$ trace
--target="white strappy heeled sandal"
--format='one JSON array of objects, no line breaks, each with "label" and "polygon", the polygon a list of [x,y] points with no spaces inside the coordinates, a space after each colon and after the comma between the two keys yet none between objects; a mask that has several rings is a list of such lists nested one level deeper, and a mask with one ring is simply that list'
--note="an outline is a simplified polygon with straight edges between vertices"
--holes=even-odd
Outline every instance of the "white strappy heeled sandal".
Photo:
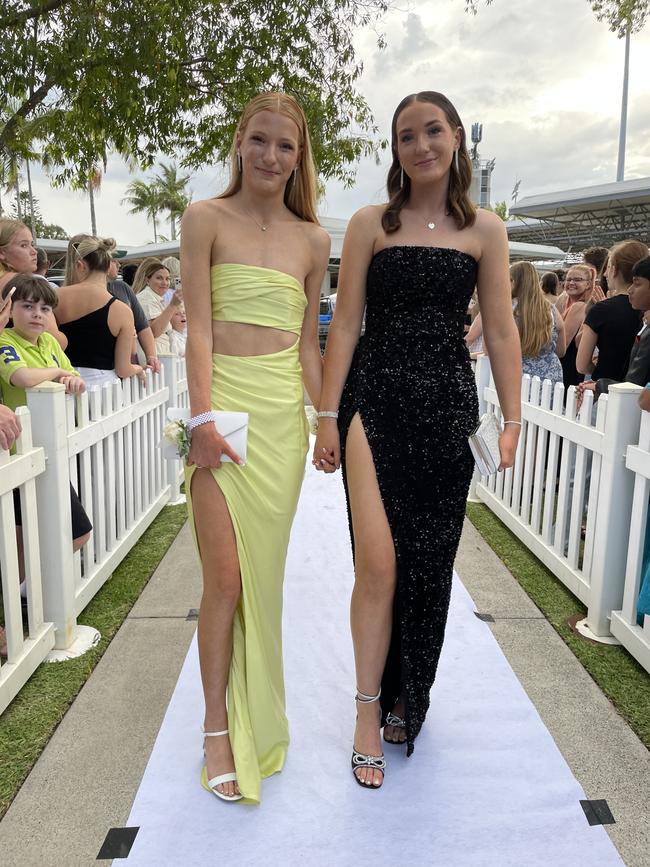
[{"label": "white strappy heeled sandal", "polygon": [[[237,801],[243,798],[243,794],[227,795],[217,791],[216,786],[229,782],[236,782],[237,778],[236,772],[230,772],[216,776],[208,780],[207,765],[204,765],[201,772],[201,785],[216,796],[225,801]],[[207,732],[202,728],[201,730],[205,737],[214,737],[225,736],[229,734],[228,730],[216,732]]]},{"label": "white strappy heeled sandal", "polygon": [[[383,783],[386,767],[385,755],[375,756],[361,753],[353,746],[351,762],[353,776],[357,784],[367,789],[379,789]],[[381,771],[382,775],[382,782],[378,785],[373,784],[369,785],[361,780],[354,771],[361,768],[368,768]],[[375,697],[360,692],[357,688],[355,700],[363,704],[371,703],[379,700],[381,693],[381,688]]]}]

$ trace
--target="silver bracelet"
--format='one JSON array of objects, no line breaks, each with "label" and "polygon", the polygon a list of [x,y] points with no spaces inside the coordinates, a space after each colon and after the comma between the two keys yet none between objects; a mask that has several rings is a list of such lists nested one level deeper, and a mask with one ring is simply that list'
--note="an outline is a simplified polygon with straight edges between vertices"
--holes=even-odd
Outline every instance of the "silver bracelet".
[{"label": "silver bracelet", "polygon": [[189,432],[196,427],[211,422],[217,422],[217,416],[215,411],[207,411],[191,418],[184,424]]},{"label": "silver bracelet", "polygon": [[316,414],[318,418],[331,418],[338,419],[338,411],[320,411]]},{"label": "silver bracelet", "polygon": [[517,425],[521,427],[522,426],[522,422],[520,421],[510,420],[506,420],[505,422],[504,420],[504,425],[511,424]]}]

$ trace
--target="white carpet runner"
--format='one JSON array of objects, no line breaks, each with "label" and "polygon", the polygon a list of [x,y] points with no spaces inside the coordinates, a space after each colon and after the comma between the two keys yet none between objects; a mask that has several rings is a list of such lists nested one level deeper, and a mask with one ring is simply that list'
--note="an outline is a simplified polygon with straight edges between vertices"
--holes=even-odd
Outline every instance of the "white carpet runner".
[{"label": "white carpet runner", "polygon": [[579,802],[585,796],[495,641],[488,626],[475,617],[472,599],[456,577],[447,634],[429,715],[409,760],[403,749],[386,745],[387,775],[381,791],[366,791],[355,784],[350,771],[355,683],[347,614],[353,573],[341,476],[326,477],[308,468],[290,548],[285,587],[284,642],[287,701],[292,741],[284,772],[264,782],[261,806],[223,803],[200,787],[202,701],[195,639],[189,651],[126,825],[140,827],[126,864],[155,867],[303,865],[307,867],[405,867],[535,867],[606,867],[623,864],[602,826],[589,826]]}]

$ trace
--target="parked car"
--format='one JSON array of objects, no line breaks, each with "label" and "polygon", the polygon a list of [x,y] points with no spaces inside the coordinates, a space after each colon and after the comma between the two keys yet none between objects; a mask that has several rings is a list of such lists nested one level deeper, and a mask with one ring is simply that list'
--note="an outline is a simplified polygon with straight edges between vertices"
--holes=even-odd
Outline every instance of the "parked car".
[{"label": "parked car", "polygon": [[330,297],[320,299],[319,322],[318,330],[321,349],[324,349],[334,311],[334,303]]}]

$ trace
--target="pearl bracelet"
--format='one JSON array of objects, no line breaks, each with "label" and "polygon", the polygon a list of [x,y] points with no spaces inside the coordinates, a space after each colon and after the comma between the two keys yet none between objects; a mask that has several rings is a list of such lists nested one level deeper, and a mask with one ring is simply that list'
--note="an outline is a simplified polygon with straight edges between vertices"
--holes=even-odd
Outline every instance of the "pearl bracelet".
[{"label": "pearl bracelet", "polygon": [[316,414],[318,418],[331,418],[338,419],[338,411],[320,411]]},{"label": "pearl bracelet", "polygon": [[186,427],[189,432],[196,427],[211,422],[216,422],[217,416],[215,411],[207,411],[191,418],[186,423]]}]

